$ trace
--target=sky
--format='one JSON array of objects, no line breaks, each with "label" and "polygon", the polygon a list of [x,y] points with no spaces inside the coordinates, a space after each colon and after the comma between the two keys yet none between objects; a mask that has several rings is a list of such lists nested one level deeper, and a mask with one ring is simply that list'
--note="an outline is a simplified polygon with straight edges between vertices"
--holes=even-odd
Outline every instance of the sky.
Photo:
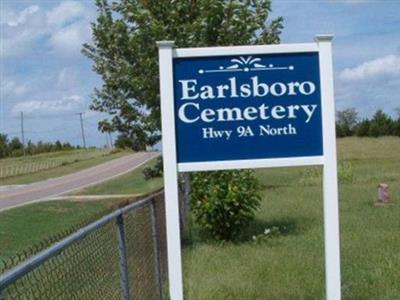
[{"label": "sky", "polygon": [[[0,0],[0,132],[12,137],[20,135],[20,113],[24,113],[25,139],[35,141],[52,141],[59,140],[76,144],[82,144],[79,117],[78,113],[83,113],[83,121],[87,145],[92,146],[102,146],[106,144],[106,136],[97,131],[97,122],[106,116],[89,110],[90,98],[95,86],[101,86],[101,79],[91,69],[91,61],[81,54],[82,43],[91,41],[90,23],[96,19],[96,10],[93,0],[74,1],[40,0]],[[281,43],[312,42],[317,33],[334,33],[333,49],[336,108],[340,110],[347,108],[355,108],[361,117],[371,117],[378,108],[395,117],[395,108],[400,108],[400,0],[369,1],[365,0],[328,0],[324,1],[274,0],[272,6],[271,19],[281,15],[284,19],[284,27],[281,37]]]}]

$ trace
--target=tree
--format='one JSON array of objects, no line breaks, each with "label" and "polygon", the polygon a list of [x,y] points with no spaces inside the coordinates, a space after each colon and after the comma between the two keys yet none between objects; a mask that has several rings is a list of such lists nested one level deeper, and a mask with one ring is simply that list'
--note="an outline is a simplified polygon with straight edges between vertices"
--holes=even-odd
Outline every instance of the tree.
[{"label": "tree", "polygon": [[340,137],[345,136],[349,136],[353,135],[356,124],[357,126],[358,118],[358,112],[353,108],[349,108],[339,111],[336,112],[336,113],[337,135]]},{"label": "tree", "polygon": [[31,140],[28,140],[26,144],[26,154],[30,155],[34,155],[35,153],[36,147],[34,143],[33,144]]},{"label": "tree", "polygon": [[13,153],[17,154],[18,152],[23,150],[23,145],[19,139],[20,138],[14,137],[10,142],[8,146],[10,152]]},{"label": "tree", "polygon": [[357,136],[361,137],[365,137],[369,136],[370,127],[371,123],[368,119],[363,119],[358,125],[357,123],[356,132]]},{"label": "tree", "polygon": [[400,107],[396,107],[398,108],[395,108],[396,116],[397,116],[397,120],[400,121]]},{"label": "tree", "polygon": [[63,147],[62,146],[61,142],[58,140],[57,140],[54,146],[56,147],[54,147],[56,151],[58,151],[62,150]]},{"label": "tree", "polygon": [[65,150],[70,150],[74,148],[69,142],[65,142],[64,144],[63,142],[62,148]]},{"label": "tree", "polygon": [[395,109],[397,116],[397,120],[395,121],[394,128],[394,135],[399,136],[400,138],[400,107]]},{"label": "tree", "polygon": [[115,141],[115,147],[122,149],[128,148],[132,148],[133,150],[133,143],[132,139],[131,139],[124,134],[120,134]]},{"label": "tree", "polygon": [[400,119],[396,121],[394,125],[393,134],[400,137]]},{"label": "tree", "polygon": [[8,144],[8,138],[7,134],[0,134],[0,158],[4,158],[8,156],[9,151]]},{"label": "tree", "polygon": [[394,131],[394,124],[392,119],[386,114],[381,110],[377,110],[371,120],[370,133],[370,135],[376,137],[386,135],[392,135]]},{"label": "tree", "polygon": [[177,1],[119,0],[111,3],[107,0],[95,0],[98,11],[97,21],[93,23],[93,44],[84,44],[83,53],[94,62],[93,68],[102,78],[103,83],[101,88],[95,89],[92,98],[91,110],[108,113],[111,117],[99,123],[100,130],[118,131],[142,146],[155,144],[160,138],[160,104],[158,74],[158,58],[156,44],[156,40],[174,40],[177,47],[186,47],[251,44],[271,44],[278,43],[283,20],[280,18],[267,22],[271,7],[271,0],[237,1],[205,0]]},{"label": "tree", "polygon": [[[119,0],[111,3],[107,0],[96,0],[99,15],[93,26],[93,43],[84,45],[83,54],[92,60],[94,70],[102,77],[103,83],[100,89],[95,89],[92,99],[91,109],[109,114],[110,118],[99,123],[100,130],[119,131],[124,138],[129,138],[133,145],[143,148],[147,145],[154,145],[160,138],[160,104],[158,70],[158,50],[156,46],[156,40],[174,40],[177,47],[188,47],[257,44],[275,44],[280,42],[279,35],[281,31],[283,19],[279,17],[269,22],[268,17],[271,10],[271,0],[240,1],[236,0],[195,0],[177,1]],[[226,171],[221,173],[212,172],[209,176],[217,181],[221,174],[225,174],[224,178],[229,181],[238,171]]]}]

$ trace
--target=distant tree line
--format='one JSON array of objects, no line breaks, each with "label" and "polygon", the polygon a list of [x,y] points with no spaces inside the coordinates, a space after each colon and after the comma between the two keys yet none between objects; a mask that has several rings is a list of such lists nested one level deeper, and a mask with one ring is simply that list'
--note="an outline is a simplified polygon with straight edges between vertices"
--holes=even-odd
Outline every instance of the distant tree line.
[{"label": "distant tree line", "polygon": [[397,118],[392,118],[381,110],[377,110],[371,118],[364,118],[360,120],[358,116],[358,112],[353,108],[350,108],[336,112],[336,131],[337,137],[355,136],[364,137],[394,136],[400,136],[400,109],[397,109]]},{"label": "distant tree line", "polygon": [[[342,110],[336,112],[336,131],[337,137],[355,136],[364,137],[395,136],[400,136],[400,107],[397,111],[397,118],[392,118],[381,110],[377,110],[371,119],[365,118],[360,120],[358,113],[354,108],[349,108]],[[146,149],[146,145],[140,140],[135,140],[124,133],[118,135],[114,145],[118,148],[125,148],[132,149],[136,151],[143,151]]]},{"label": "distant tree line", "polygon": [[[370,118],[359,119],[357,111],[353,108],[349,108],[336,112],[336,131],[337,137],[355,136],[364,137],[395,136],[400,136],[400,107],[397,111],[397,118],[392,118],[381,110],[377,110],[374,115]],[[28,141],[25,147],[25,151],[26,155],[30,155],[51,152],[76,149],[80,149],[80,145],[74,146],[67,142],[62,144],[58,139],[55,143],[38,141],[40,142],[35,143]],[[23,144],[18,137],[8,138],[7,134],[0,134],[0,158],[23,156],[24,150]],[[146,145],[138,140],[134,140],[125,134],[120,134],[115,143],[116,148],[130,148],[138,151],[145,150]]]},{"label": "distant tree line", "polygon": [[0,158],[12,157],[16,157],[23,156],[25,147],[25,155],[31,155],[59,151],[77,149],[81,146],[74,146],[67,142],[62,144],[58,139],[55,143],[48,142],[44,142],[40,141],[35,143],[28,141],[24,148],[22,143],[18,137],[15,137],[11,139],[8,138],[7,134],[0,134]]}]

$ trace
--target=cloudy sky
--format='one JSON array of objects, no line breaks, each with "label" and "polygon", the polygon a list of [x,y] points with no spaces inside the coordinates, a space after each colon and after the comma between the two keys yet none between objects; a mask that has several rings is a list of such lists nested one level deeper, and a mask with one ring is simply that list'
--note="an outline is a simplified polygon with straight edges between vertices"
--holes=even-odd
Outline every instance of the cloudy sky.
[{"label": "cloudy sky", "polygon": [[[24,112],[26,138],[35,141],[41,140],[52,141],[58,139],[76,144],[81,143],[79,117],[77,113],[84,112],[84,123],[88,145],[105,145],[106,137],[97,131],[97,121],[101,118],[99,114],[89,111],[90,96],[95,86],[100,84],[99,77],[91,71],[91,62],[80,53],[82,43],[91,40],[90,23],[95,19],[96,11],[92,0],[71,1],[41,0],[0,0],[1,6],[0,66],[1,70],[0,85],[1,90],[0,109],[0,132],[4,132],[11,136],[19,136],[20,128],[20,111]],[[285,26],[282,37],[283,43],[304,42],[311,42],[317,33],[334,33],[334,64],[336,103],[337,109],[353,107],[359,111],[361,117],[370,116],[379,108],[394,116],[395,108],[400,107],[400,0],[386,0],[376,1],[354,0],[305,1],[274,0],[273,5],[273,16],[284,16]]]}]

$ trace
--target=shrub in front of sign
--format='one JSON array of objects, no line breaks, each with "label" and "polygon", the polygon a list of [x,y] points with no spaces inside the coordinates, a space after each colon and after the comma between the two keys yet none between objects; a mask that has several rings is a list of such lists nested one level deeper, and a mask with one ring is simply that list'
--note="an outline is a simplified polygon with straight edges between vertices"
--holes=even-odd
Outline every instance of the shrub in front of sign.
[{"label": "shrub in front of sign", "polygon": [[261,196],[260,195],[261,186],[252,170],[234,170],[232,171],[218,171],[193,173],[191,185],[192,189],[191,194],[191,207],[195,220],[202,230],[210,235],[213,239],[227,241],[234,240],[241,230],[248,225],[250,221],[254,219],[255,213],[260,207]]}]

